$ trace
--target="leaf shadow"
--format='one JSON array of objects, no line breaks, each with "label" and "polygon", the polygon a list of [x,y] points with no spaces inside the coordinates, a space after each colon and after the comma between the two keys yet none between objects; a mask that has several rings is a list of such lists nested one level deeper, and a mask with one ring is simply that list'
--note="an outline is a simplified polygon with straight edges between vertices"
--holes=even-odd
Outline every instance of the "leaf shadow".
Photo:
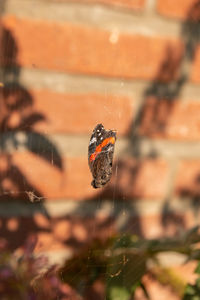
[{"label": "leaf shadow", "polygon": [[[16,164],[14,159],[15,153],[32,153],[35,155],[37,164],[37,158],[41,159],[48,163],[52,168],[57,168],[60,173],[64,171],[62,156],[55,143],[51,141],[50,137],[36,130],[36,125],[40,122],[47,122],[46,116],[35,108],[34,103],[34,99],[31,93],[21,82],[21,67],[18,61],[19,48],[16,40],[9,28],[5,28],[2,21],[0,25],[0,81],[4,83],[4,87],[0,89],[0,153],[0,204],[3,209],[0,222],[0,233],[1,239],[7,239],[9,247],[13,250],[23,245],[30,234],[50,232],[50,225],[47,229],[37,221],[37,215],[42,216],[47,219],[47,223],[52,221],[44,203],[45,197],[41,191],[23,171],[19,164]],[[6,1],[2,0],[0,6],[1,10],[0,14],[2,14]],[[19,211],[21,206],[26,215]]]}]

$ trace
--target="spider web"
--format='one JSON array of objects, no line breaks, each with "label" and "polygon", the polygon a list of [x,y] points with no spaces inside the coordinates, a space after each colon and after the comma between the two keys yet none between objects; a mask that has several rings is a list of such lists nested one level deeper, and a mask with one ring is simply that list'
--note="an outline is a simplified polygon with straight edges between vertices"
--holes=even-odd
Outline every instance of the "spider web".
[{"label": "spider web", "polygon": [[[26,179],[17,167],[13,164],[12,157],[12,152],[15,149],[25,148],[36,155],[41,157],[47,160],[49,164],[61,170],[62,166],[59,158],[59,154],[55,146],[44,133],[40,133],[33,130],[33,125],[42,120],[44,120],[44,116],[32,110],[33,100],[27,88],[21,85],[20,80],[20,76],[21,68],[17,63],[16,57],[18,49],[14,38],[8,30],[4,29],[3,36],[4,47],[1,54],[5,62],[14,61],[15,65],[14,70],[9,68],[1,69],[1,74],[0,82],[4,82],[9,91],[5,93],[0,84],[0,93],[4,93],[5,104],[5,113],[1,120],[1,136],[0,147],[8,167],[8,169],[5,173],[1,172],[1,181],[4,185],[1,187],[0,196],[11,196],[11,199],[20,196],[24,196],[28,198],[30,202],[40,205],[40,210],[42,211],[44,196],[29,182]],[[155,96],[159,99],[166,98],[170,100],[168,114],[173,107],[172,103],[176,97],[180,95],[183,85],[187,82],[188,78],[186,67],[191,63],[195,48],[195,44],[198,40],[192,25],[185,22],[182,27],[182,33],[187,33],[184,35],[186,50],[185,58],[182,60],[180,68],[180,76],[176,82],[166,84],[158,83],[159,78],[163,79],[164,75],[169,75],[170,71],[175,64],[173,57],[173,49],[167,49],[166,54],[166,58],[161,66],[157,77],[144,92],[143,98],[140,105],[131,129],[133,134],[132,141],[133,155],[140,158],[139,154],[141,149],[137,134],[137,127],[140,121],[143,103],[147,96]],[[127,221],[132,214],[136,215],[139,214],[136,206],[131,206],[127,205],[128,200],[123,194],[119,200],[117,191],[118,191],[117,181],[120,165],[116,158],[114,177],[114,184],[112,189],[110,217],[114,217],[113,230],[117,221],[121,220],[121,229],[119,238],[115,240],[115,244],[122,243],[127,233],[134,232],[137,221],[129,223]],[[105,273],[109,282],[109,278],[120,278],[124,270],[130,262],[129,255],[125,253],[121,253],[118,260],[114,260],[107,264],[107,269]],[[157,107],[155,107],[155,118],[154,122],[158,128],[164,128],[166,125],[156,118]],[[106,112],[108,119],[113,119],[113,112],[105,105],[102,109]],[[97,201],[95,212],[100,210],[104,200],[100,195]],[[116,123],[112,129],[118,130],[118,126],[122,121],[121,114],[119,110]],[[93,236],[99,231],[94,218],[94,223],[91,234]],[[89,260],[84,263],[89,266],[93,253],[89,249],[87,259]],[[15,120],[16,112],[23,112],[22,120]],[[118,83],[126,96],[124,81],[123,80]],[[137,264],[140,265],[143,261],[139,257],[133,268],[137,269]],[[156,156],[156,152],[152,145],[149,155]],[[109,247],[110,252],[109,255],[112,258],[113,249],[115,245]],[[109,100],[109,92],[105,88],[105,98]],[[25,140],[21,139],[18,134],[21,131],[25,136]],[[14,177],[20,178],[21,181],[18,187]],[[116,34],[110,39],[115,43]],[[87,161],[87,149],[84,156]],[[26,134],[31,128],[31,135]],[[103,121],[98,119],[96,123],[100,123]],[[129,278],[123,278],[125,282]],[[34,140],[38,141],[36,146]],[[78,278],[77,274],[74,279]],[[118,137],[117,143],[120,138]]]}]

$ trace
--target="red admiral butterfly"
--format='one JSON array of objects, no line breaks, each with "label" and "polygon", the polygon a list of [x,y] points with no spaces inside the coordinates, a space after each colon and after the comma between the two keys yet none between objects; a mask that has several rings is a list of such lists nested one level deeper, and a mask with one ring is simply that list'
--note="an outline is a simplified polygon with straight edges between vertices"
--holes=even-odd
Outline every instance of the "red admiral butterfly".
[{"label": "red admiral butterfly", "polygon": [[91,184],[94,188],[98,188],[102,187],[110,180],[112,173],[112,163],[114,150],[114,146],[116,141],[116,132],[112,130],[105,130],[103,124],[98,124],[94,129],[92,135],[90,139],[88,151],[88,159],[89,165],[93,178]]}]

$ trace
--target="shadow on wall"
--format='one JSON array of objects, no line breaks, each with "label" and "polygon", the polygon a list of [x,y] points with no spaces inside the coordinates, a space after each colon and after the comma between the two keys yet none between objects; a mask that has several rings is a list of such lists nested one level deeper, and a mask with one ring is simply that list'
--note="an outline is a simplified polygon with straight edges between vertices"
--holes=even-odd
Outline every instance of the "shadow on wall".
[{"label": "shadow on wall", "polygon": [[[185,42],[186,54],[185,54],[188,60],[192,62],[194,58],[196,51],[196,49],[200,42],[200,1],[198,0],[191,8],[188,13],[188,21],[183,24],[182,31],[182,36]],[[195,212],[199,211],[200,197],[200,169],[199,172],[196,172],[193,177],[193,181],[190,186],[184,187],[179,188],[177,192],[179,196],[188,198],[192,200],[191,203],[193,205],[194,211]]]},{"label": "shadow on wall", "polygon": [[[143,157],[141,149],[141,142],[142,136],[152,137],[157,136],[165,137],[168,123],[168,116],[172,113],[184,84],[189,80],[189,70],[185,66],[192,63],[194,53],[199,39],[200,1],[197,1],[188,14],[188,20],[182,25],[182,35],[185,45],[185,51],[175,51],[170,45],[166,48],[165,57],[156,77],[144,92],[140,107],[130,129],[129,136],[130,140],[129,151],[134,159],[130,165],[126,160],[120,160],[115,164],[116,174],[113,182],[100,192],[94,200],[105,198],[123,203],[127,218],[124,223],[123,230],[129,230],[142,236],[145,234],[136,205],[128,201],[129,198],[139,198],[139,192],[134,192],[143,169],[144,160],[150,160],[154,163],[159,156],[152,143],[148,156]],[[45,160],[52,165],[51,159],[53,151],[54,162],[53,166],[62,172],[63,166],[61,157],[55,145],[45,136],[34,130],[34,125],[45,120],[45,116],[34,110],[34,100],[29,92],[19,83],[20,67],[16,61],[18,48],[11,32],[1,26],[0,31],[1,47],[0,51],[1,79],[5,84],[5,88],[0,91],[2,100],[0,104],[1,115],[0,120],[0,147],[2,153],[0,157],[0,200],[7,203],[11,200],[17,200],[30,201],[30,192],[37,197],[44,197],[41,193],[26,177],[13,160],[13,151],[24,149]],[[0,230],[1,237],[7,238],[12,248],[20,247],[30,232],[51,233],[56,226],[61,243],[71,246],[76,245],[82,245],[92,237],[91,230],[95,227],[95,232],[105,234],[105,229],[113,227],[113,218],[94,221],[94,217],[89,218],[85,221],[85,226],[82,230],[84,238],[78,236],[78,231],[83,225],[82,220],[68,216],[51,220],[41,201],[40,203],[30,204],[31,218],[22,218],[1,219]],[[168,227],[180,225],[183,229],[186,225],[183,216],[174,214],[169,210],[170,194],[163,206],[163,213],[160,218],[160,222],[166,232]],[[81,203],[74,215],[83,213],[87,201]],[[113,212],[117,218],[123,212],[115,204]],[[35,212],[39,212],[41,222],[36,222]],[[58,226],[64,222],[65,231],[61,237],[62,228]],[[196,196],[190,192],[189,196],[196,201]],[[93,213],[93,217],[99,208],[97,205]],[[131,219],[132,215],[137,215],[133,223]]]},{"label": "shadow on wall", "polygon": [[[179,49],[175,49],[174,46],[168,45],[165,52],[165,57],[155,78],[144,92],[142,101],[137,113],[132,123],[129,133],[130,142],[128,151],[135,161],[131,164],[122,159],[116,162],[114,167],[117,171],[112,182],[102,191],[99,193],[95,199],[108,198],[114,198],[118,201],[125,201],[125,206],[129,212],[128,198],[138,198],[137,191],[135,194],[134,189],[138,190],[138,178],[140,178],[144,161],[149,160],[155,162],[160,157],[152,142],[150,149],[145,157],[141,150],[142,148],[142,140],[144,137],[151,138],[157,137],[166,138],[168,133],[168,119],[175,108],[183,87],[190,80],[190,71],[197,46],[200,41],[200,1],[198,0],[192,6],[188,12],[187,20],[182,24],[181,38],[184,42],[184,46]],[[186,224],[185,217],[181,214],[176,214],[170,210],[170,200],[173,195],[169,194],[166,198],[164,202],[160,219],[160,224],[163,228],[164,234],[174,226],[178,232],[180,228],[186,228]],[[200,195],[199,182],[200,172],[195,181],[195,187],[186,190],[178,190],[178,196],[189,196],[191,200],[191,204],[195,210],[199,205]],[[139,229],[138,232],[141,236],[146,236],[142,229],[140,217],[134,221],[134,226],[130,226],[130,221],[128,217],[123,229],[132,228],[133,232],[135,227]],[[136,204],[134,210],[132,207],[132,212],[138,214]],[[120,179],[126,175],[125,183]],[[118,216],[118,209],[115,214]]]},{"label": "shadow on wall", "polygon": [[[41,121],[45,121],[45,116],[39,112],[34,111],[34,100],[28,90],[19,83],[20,67],[16,61],[18,48],[12,33],[0,24],[0,59],[1,71],[0,69],[1,80],[4,84],[4,88],[0,88],[0,98],[1,96],[0,109],[1,113],[0,118],[0,148],[1,152],[0,157],[0,195],[1,205],[4,204],[15,203],[12,201],[22,201],[26,204],[30,214],[29,218],[17,217],[17,214],[21,215],[21,212],[14,211],[14,216],[11,218],[1,218],[0,227],[0,237],[8,240],[8,246],[13,249],[22,245],[31,232],[45,231],[37,224],[34,217],[35,212],[45,215],[49,219],[48,213],[43,206],[42,202],[31,204],[30,201],[34,202],[43,197],[42,193],[29,180],[20,168],[20,166],[15,164],[14,157],[16,153],[21,153],[25,152],[33,153],[36,157],[37,164],[37,157],[44,160],[50,164],[52,168],[56,168],[62,173],[63,167],[62,159],[55,145],[44,135],[34,130],[34,125]],[[3,8],[3,2],[1,2],[1,8]]]}]

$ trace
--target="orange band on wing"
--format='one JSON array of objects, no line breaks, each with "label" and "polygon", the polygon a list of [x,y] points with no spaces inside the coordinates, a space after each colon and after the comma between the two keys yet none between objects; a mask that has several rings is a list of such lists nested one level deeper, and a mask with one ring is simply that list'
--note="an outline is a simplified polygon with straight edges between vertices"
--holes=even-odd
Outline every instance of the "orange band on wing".
[{"label": "orange band on wing", "polygon": [[94,160],[95,160],[96,156],[101,152],[102,148],[106,146],[107,144],[112,143],[110,144],[115,144],[115,137],[108,137],[110,138],[106,138],[105,141],[104,139],[102,143],[97,146],[94,153],[90,155],[90,159],[89,157],[90,162]]}]

